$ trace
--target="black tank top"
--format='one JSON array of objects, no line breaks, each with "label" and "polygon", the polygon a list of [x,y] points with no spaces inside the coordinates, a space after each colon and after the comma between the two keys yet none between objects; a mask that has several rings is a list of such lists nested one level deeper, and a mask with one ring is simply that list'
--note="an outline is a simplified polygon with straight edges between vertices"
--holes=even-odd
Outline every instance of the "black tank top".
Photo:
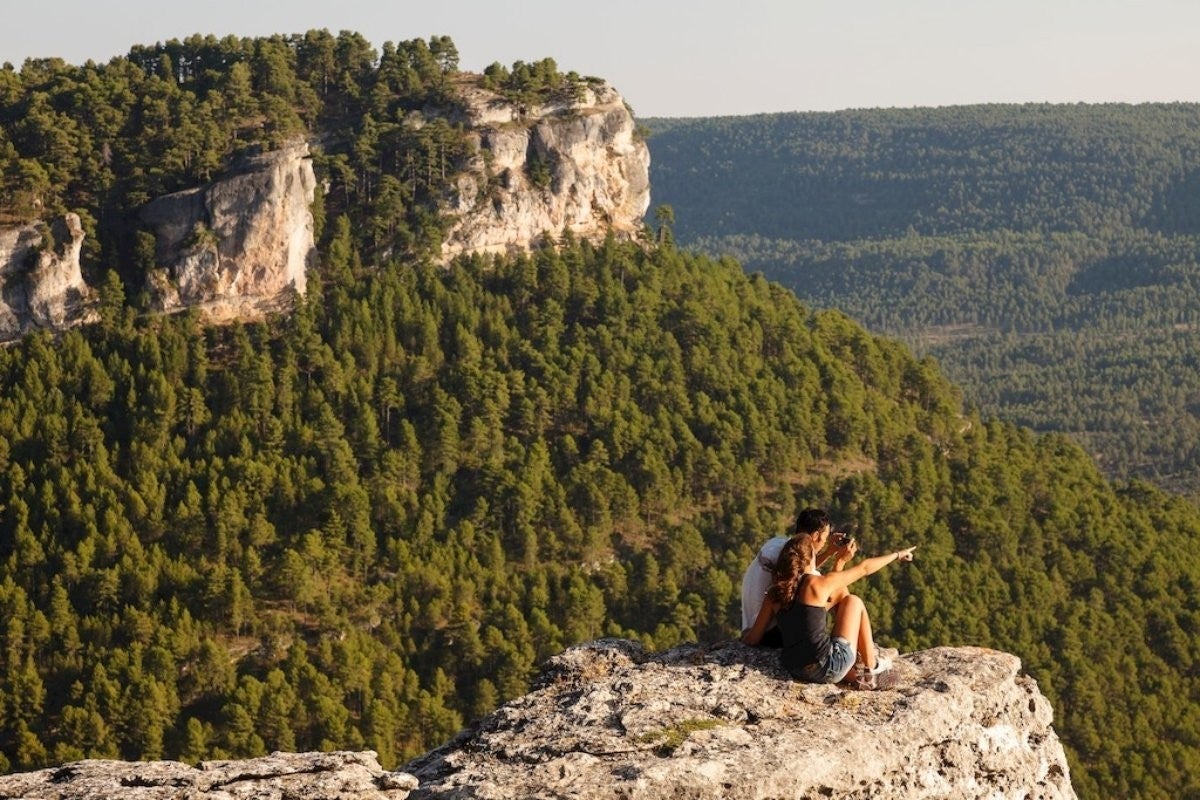
[{"label": "black tank top", "polygon": [[[827,625],[827,612],[824,607],[807,605],[794,601],[790,607],[780,611],[777,615],[777,623],[782,635],[783,648],[781,654],[783,666],[791,673],[810,664],[823,662],[828,656],[830,649],[830,638]],[[805,583],[810,576],[804,575],[795,596],[802,596]]]}]

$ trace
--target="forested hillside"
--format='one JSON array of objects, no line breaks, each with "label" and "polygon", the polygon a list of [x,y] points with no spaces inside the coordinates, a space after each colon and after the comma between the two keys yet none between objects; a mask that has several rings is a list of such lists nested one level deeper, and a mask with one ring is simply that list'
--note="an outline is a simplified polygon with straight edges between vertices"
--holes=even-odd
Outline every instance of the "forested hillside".
[{"label": "forested hillside", "polygon": [[931,354],[983,411],[1039,430],[1068,433],[1094,455],[1109,476],[1143,476],[1173,490],[1200,496],[1200,319],[1200,105],[1000,106],[798,114],[703,120],[649,120],[655,202],[673,207],[677,241],[714,253],[729,253],[818,306],[839,308],[878,332],[898,336],[922,354]]},{"label": "forested hillside", "polygon": [[[798,505],[821,504],[858,530],[865,553],[918,544],[918,561],[877,575],[864,589],[880,641],[907,650],[942,644],[981,644],[1017,653],[1054,705],[1081,797],[1200,797],[1200,610],[1196,587],[1200,511],[1144,483],[1110,484],[1066,436],[1044,436],[970,412],[935,366],[834,311],[811,312],[789,290],[722,260],[661,246],[565,241],[525,257],[462,259],[444,270],[412,257],[439,234],[419,176],[443,180],[433,149],[380,134],[377,151],[336,135],[316,165],[331,191],[318,201],[322,260],[292,314],[256,323],[206,329],[197,315],[145,316],[136,302],[139,235],[111,221],[154,192],[205,180],[155,146],[154,132],[178,137],[185,114],[156,129],[127,121],[160,90],[169,109],[220,99],[247,69],[256,116],[219,116],[218,159],[235,157],[243,140],[270,145],[275,119],[341,119],[381,121],[367,108],[409,113],[383,65],[450,50],[448,39],[370,50],[357,35],[315,32],[302,37],[169,43],[99,67],[37,62],[3,74],[4,179],[64,169],[4,212],[23,218],[53,209],[86,211],[96,234],[91,269],[106,275],[101,323],[58,336],[36,334],[0,353],[0,768],[21,769],[86,757],[199,759],[308,748],[373,748],[389,767],[448,739],[466,721],[525,689],[536,663],[570,643],[609,634],[636,638],[653,647],[736,635],[739,575],[761,540],[781,532]],[[489,72],[516,92],[566,79],[542,62]],[[328,47],[337,69],[304,71],[310,40]],[[74,124],[75,136],[35,153],[41,135]],[[387,211],[389,175],[414,195]],[[26,129],[42,107],[50,117],[36,137]],[[91,90],[115,98],[110,106],[77,100]],[[119,137],[146,135],[147,158]],[[446,63],[419,85],[434,92]]]},{"label": "forested hillside", "polygon": [[780,531],[798,503],[821,503],[858,528],[867,553],[915,542],[921,555],[911,569],[888,570],[865,588],[880,639],[906,649],[967,642],[1017,652],[1054,704],[1082,796],[1163,796],[1195,783],[1200,717],[1197,696],[1197,510],[1142,484],[1115,489],[1070,442],[959,414],[957,396],[933,367],[832,312],[809,313],[782,288],[743,274],[738,264],[627,245],[567,244],[563,251],[504,261],[467,260],[448,270],[399,264],[359,271],[334,258],[295,315],[272,323],[204,330],[193,316],[135,321],[127,311],[55,342],[40,334],[0,354],[0,465],[0,600],[5,628],[0,660],[1,753],[11,769],[91,756],[203,758],[297,748],[370,747],[391,765],[445,740],[467,719],[524,690],[534,664],[569,643],[604,635],[632,636],[656,647],[735,635],[739,573],[760,541]]}]

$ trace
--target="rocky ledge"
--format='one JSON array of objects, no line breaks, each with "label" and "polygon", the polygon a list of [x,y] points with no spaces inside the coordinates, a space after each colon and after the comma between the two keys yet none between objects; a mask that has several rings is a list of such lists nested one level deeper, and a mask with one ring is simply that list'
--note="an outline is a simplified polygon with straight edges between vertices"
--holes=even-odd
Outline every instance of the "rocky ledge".
[{"label": "rocky ledge", "polygon": [[405,766],[421,783],[412,798],[803,798],[1075,798],[1063,749],[1051,726],[1052,711],[1032,679],[1021,674],[1017,657],[981,648],[939,648],[896,658],[898,685],[893,691],[863,692],[791,682],[777,665],[777,653],[726,643],[708,647],[686,646],[651,655],[629,641],[603,640],[569,650],[549,662],[535,691],[506,705],[444,747]]},{"label": "rocky ledge", "polygon": [[203,762],[196,767],[173,761],[143,762],[137,763],[97,760],[82,761],[56,768],[0,778],[0,798],[30,800],[210,800],[390,800],[404,800],[417,783],[410,775],[383,771],[374,753],[333,752],[294,754],[279,753],[248,760]]},{"label": "rocky ledge", "polygon": [[1051,725],[1052,711],[1015,656],[980,648],[938,648],[895,658],[897,686],[887,691],[865,692],[791,682],[778,666],[776,653],[729,642],[705,647],[690,644],[654,655],[625,640],[602,640],[567,650],[547,663],[532,692],[507,704],[444,746],[391,773],[381,769],[373,753],[281,754],[245,761],[205,762],[194,768],[175,762],[130,763],[90,761],[0,779],[0,799],[77,800],[192,798],[311,800],[434,798],[833,798],[1075,798],[1063,749]]}]

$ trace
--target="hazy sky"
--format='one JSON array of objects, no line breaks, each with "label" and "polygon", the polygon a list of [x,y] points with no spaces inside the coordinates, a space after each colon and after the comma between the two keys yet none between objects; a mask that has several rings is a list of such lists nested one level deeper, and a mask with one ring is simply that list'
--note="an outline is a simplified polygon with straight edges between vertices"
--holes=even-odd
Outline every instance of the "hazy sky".
[{"label": "hazy sky", "polygon": [[197,33],[244,36],[301,32],[314,28],[358,31],[374,44],[448,34],[458,46],[462,68],[477,71],[492,63],[553,57],[561,69],[608,78],[641,116],[698,116],[873,107],[902,107],[997,102],[1200,101],[1200,0],[635,0],[390,0],[291,0],[283,2],[248,0],[55,0],[47,4],[1,0],[0,59],[18,66],[28,57],[59,56],[75,64],[124,54],[130,47]]}]

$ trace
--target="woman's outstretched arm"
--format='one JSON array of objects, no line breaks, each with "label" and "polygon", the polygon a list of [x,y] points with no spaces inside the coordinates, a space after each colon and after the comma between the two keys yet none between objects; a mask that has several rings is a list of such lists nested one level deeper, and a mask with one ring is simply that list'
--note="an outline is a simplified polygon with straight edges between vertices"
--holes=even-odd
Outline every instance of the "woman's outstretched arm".
[{"label": "woman's outstretched arm", "polygon": [[898,560],[907,561],[912,561],[915,545],[884,555],[865,559],[852,567],[839,571],[830,572],[817,579],[821,590],[827,596],[838,589],[846,587],[857,580],[878,571],[888,564]]}]

